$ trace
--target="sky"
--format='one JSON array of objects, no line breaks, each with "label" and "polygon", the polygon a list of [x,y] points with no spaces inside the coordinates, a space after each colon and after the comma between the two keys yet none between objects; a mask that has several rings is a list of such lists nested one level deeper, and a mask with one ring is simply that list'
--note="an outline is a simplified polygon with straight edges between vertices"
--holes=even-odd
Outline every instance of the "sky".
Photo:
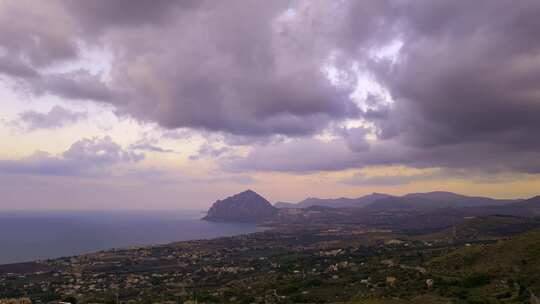
[{"label": "sky", "polygon": [[441,190],[502,198],[525,198],[540,194],[540,2],[533,0],[490,0],[272,1],[138,0],[48,1],[0,0],[0,209],[205,209],[218,199],[251,188],[272,201],[296,202],[308,197],[355,197],[375,192],[395,194]]}]

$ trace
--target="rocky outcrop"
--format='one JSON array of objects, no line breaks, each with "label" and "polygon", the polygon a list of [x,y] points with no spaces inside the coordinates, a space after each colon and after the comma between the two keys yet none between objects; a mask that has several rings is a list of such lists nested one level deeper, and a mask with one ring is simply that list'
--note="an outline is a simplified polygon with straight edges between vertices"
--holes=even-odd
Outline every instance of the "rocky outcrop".
[{"label": "rocky outcrop", "polygon": [[273,207],[266,199],[255,192],[251,190],[247,190],[238,194],[234,195],[223,200],[216,201],[208,211],[203,220],[222,222],[260,222],[272,218],[277,212],[277,208]]}]

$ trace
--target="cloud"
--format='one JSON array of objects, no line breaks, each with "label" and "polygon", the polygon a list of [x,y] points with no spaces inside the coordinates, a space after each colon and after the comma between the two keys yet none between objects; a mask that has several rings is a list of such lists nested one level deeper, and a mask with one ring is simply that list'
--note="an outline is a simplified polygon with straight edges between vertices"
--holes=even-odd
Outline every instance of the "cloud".
[{"label": "cloud", "polygon": [[71,100],[89,100],[105,102],[120,99],[120,93],[113,90],[105,83],[101,80],[99,75],[94,75],[85,70],[77,70],[67,73],[45,74],[30,80],[28,90],[35,95],[51,94]]},{"label": "cloud", "polygon": [[[293,26],[280,16],[286,12],[288,1],[218,3],[205,1],[193,2],[160,1],[150,6],[144,2],[114,3],[99,1],[91,4],[59,2],[67,13],[64,17],[74,24],[72,28],[78,35],[62,31],[61,41],[67,44],[78,37],[87,43],[94,43],[98,40],[114,53],[110,84],[84,78],[84,86],[71,75],[48,75],[37,81],[28,81],[28,85],[38,94],[49,93],[72,99],[91,99],[112,103],[121,111],[147,121],[155,121],[167,128],[185,127],[215,131],[223,131],[234,134],[263,136],[276,134],[301,135],[317,133],[334,120],[358,116],[359,110],[348,96],[352,88],[332,86],[321,68],[321,60],[325,60],[327,53],[317,54],[317,59],[305,55],[306,48],[294,46],[304,33],[296,33],[292,36],[286,35],[287,28]],[[61,12],[54,11],[42,18],[52,18]],[[122,96],[111,95],[110,91],[123,92]],[[69,60],[72,54],[67,54],[59,59]]]},{"label": "cloud", "polygon": [[76,3],[69,1],[62,1],[66,8],[72,12],[77,18],[86,32],[92,34],[99,34],[112,27],[127,28],[134,26],[157,25],[165,25],[171,22],[177,14],[182,13],[179,11],[199,7],[199,1],[185,0],[186,1],[164,0],[158,0],[150,2],[142,0],[119,0],[112,3],[106,0],[97,0],[92,2]]},{"label": "cloud", "polygon": [[[390,121],[381,123],[383,130],[388,122],[401,131],[395,134],[402,137],[410,145],[421,146],[427,149],[436,146],[484,142],[489,149],[501,145],[519,152],[538,148],[540,143],[532,138],[540,129],[540,122],[536,117],[540,112],[537,84],[540,67],[540,44],[531,40],[533,33],[540,28],[540,23],[533,16],[540,11],[540,5],[532,0],[514,3],[478,1],[467,5],[454,2],[450,3],[424,2],[411,6],[401,14],[404,44],[400,52],[400,60],[390,70],[380,69],[379,76],[389,89],[396,100],[396,107]],[[487,152],[478,150],[479,154]]]},{"label": "cloud", "polygon": [[38,72],[31,67],[24,63],[19,61],[17,58],[11,58],[5,55],[0,57],[0,74],[22,78],[30,78],[38,76]]},{"label": "cloud", "polygon": [[426,181],[443,180],[457,176],[452,172],[448,172],[451,170],[442,170],[434,168],[435,169],[419,170],[401,170],[406,172],[400,172],[400,170],[392,170],[383,174],[367,174],[361,171],[356,173],[351,177],[342,179],[341,182],[348,185],[361,186],[395,186],[408,184],[420,181]]},{"label": "cloud", "polygon": [[81,47],[85,45],[84,38],[80,36],[80,29],[73,17],[67,14],[64,4],[59,1],[55,1],[45,4],[24,0],[18,1],[8,0],[0,2],[0,76],[4,75],[15,80],[17,86],[35,95],[51,94],[70,99],[75,99],[101,101],[109,101],[118,96],[97,75],[93,75],[84,70],[75,70],[68,72],[55,72],[54,68],[61,64],[68,68],[81,57]]},{"label": "cloud", "polygon": [[[79,53],[74,25],[68,16],[62,12],[66,11],[58,1],[52,1],[48,3],[38,3],[24,0],[18,1],[8,0],[0,2],[0,47],[4,54],[4,59],[9,58],[14,63],[9,69],[4,65],[0,65],[0,72],[20,76],[33,76],[34,72],[28,72],[33,69],[47,67],[56,63],[76,59]],[[27,67],[25,72],[20,72],[23,65]],[[15,65],[20,67],[14,70]]]},{"label": "cloud", "polygon": [[269,145],[255,145],[246,156],[239,156],[227,158],[220,161],[221,166],[226,170],[235,172],[252,171],[268,171],[306,173],[320,171],[337,171],[352,168],[362,168],[382,165],[386,166],[403,165],[415,168],[439,168],[456,170],[460,169],[493,174],[505,172],[519,172],[531,174],[536,174],[540,172],[540,153],[536,151],[526,151],[519,153],[519,158],[512,148],[501,146],[495,147],[488,143],[478,143],[447,145],[429,148],[408,146],[396,139],[373,142],[369,145],[369,149],[357,150],[352,150],[346,138],[341,137],[328,141],[311,138],[293,140],[286,142]]},{"label": "cloud", "polygon": [[349,149],[353,151],[358,152],[369,150],[370,146],[366,138],[369,132],[366,128],[360,127],[345,129],[340,130],[345,134],[343,134],[346,142]]},{"label": "cloud", "polygon": [[[159,1],[150,5],[144,1],[95,1],[88,2],[54,1],[49,6],[23,1],[4,1],[0,10],[0,73],[24,83],[34,94],[53,94],[69,99],[92,100],[113,104],[119,113],[128,114],[142,121],[154,122],[167,129],[186,128],[226,134],[249,141],[254,148],[248,156],[227,161],[226,167],[235,170],[267,170],[290,171],[337,170],[380,164],[400,164],[419,167],[468,168],[495,172],[508,171],[539,173],[540,93],[540,41],[536,38],[540,28],[540,2],[529,0],[516,2],[494,1],[419,1],[415,2],[391,1],[251,1],[247,3],[242,1]],[[112,53],[110,72],[105,78],[82,70],[66,73],[42,72],[48,68],[78,59],[82,47],[98,47]],[[366,142],[366,130],[349,128],[334,141],[322,142],[312,137],[351,120],[361,119],[378,138]],[[367,75],[391,97],[392,103],[379,96],[354,100],[359,82],[359,74]],[[267,147],[260,138],[287,137],[286,142]]]},{"label": "cloud", "polygon": [[356,166],[357,162],[355,155],[342,140],[334,142],[325,142],[320,140],[308,138],[310,139],[301,139],[279,144],[256,146],[246,157],[238,156],[222,160],[221,163],[224,169],[235,172],[250,171],[266,171],[299,172],[328,171],[341,170]]},{"label": "cloud", "polygon": [[67,125],[72,124],[88,117],[87,112],[79,112],[71,111],[60,106],[54,106],[49,112],[45,113],[38,112],[30,110],[20,113],[17,121],[13,121],[12,123],[27,130],[48,129],[53,129],[63,127]]},{"label": "cloud", "polygon": [[137,162],[143,159],[144,155],[122,149],[118,144],[114,143],[110,137],[107,136],[102,138],[83,139],[72,144],[71,147],[60,155],[51,155],[45,152],[38,151],[28,157],[18,160],[0,160],[0,172],[7,174],[42,175],[51,176],[93,176],[105,174],[115,165],[123,163]]},{"label": "cloud", "polygon": [[[300,54],[281,51],[288,43],[288,37],[276,35],[275,20],[286,6],[278,4],[232,2],[226,4],[207,3],[194,10],[182,11],[177,20],[164,27],[150,26],[145,34],[138,32],[136,39],[131,38],[132,32],[126,30],[121,37],[113,36],[110,41],[113,48],[118,48],[124,55],[115,67],[115,84],[129,92],[128,102],[123,105],[117,104],[118,108],[142,119],[154,121],[167,128],[187,127],[215,131],[223,131],[234,134],[263,136],[275,134],[302,135],[315,133],[321,130],[333,120],[358,116],[358,111],[355,105],[348,97],[349,90],[332,86],[321,70],[320,61],[313,61],[309,58],[303,63]],[[151,39],[159,35],[164,39],[154,40],[152,47],[140,46],[140,34]],[[265,9],[256,9],[261,4]],[[183,37],[179,41],[172,37]]]},{"label": "cloud", "polygon": [[182,140],[191,138],[194,134],[195,133],[190,130],[186,129],[180,129],[168,130],[166,129],[162,131],[162,133],[161,138],[165,139],[174,140]]},{"label": "cloud", "polygon": [[130,144],[130,149],[135,150],[154,152],[163,153],[180,153],[172,149],[165,149],[155,144],[155,141],[150,140],[146,139],[142,139],[131,145]]},{"label": "cloud", "polygon": [[204,159],[208,158],[213,159],[219,158],[230,154],[232,152],[232,148],[231,148],[227,146],[220,147],[216,147],[211,144],[207,142],[203,143],[198,150],[196,155],[191,155],[190,158],[192,160]]},{"label": "cloud", "polygon": [[64,158],[76,161],[107,165],[122,162],[143,160],[144,156],[133,152],[124,150],[108,136],[100,138],[83,139],[72,144],[70,148],[62,154]]}]

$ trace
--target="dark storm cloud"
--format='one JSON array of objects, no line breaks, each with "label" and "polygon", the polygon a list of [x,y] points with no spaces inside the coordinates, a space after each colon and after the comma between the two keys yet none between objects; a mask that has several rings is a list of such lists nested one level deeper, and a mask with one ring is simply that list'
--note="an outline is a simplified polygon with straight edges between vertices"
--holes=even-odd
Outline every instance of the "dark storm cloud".
[{"label": "dark storm cloud", "polygon": [[540,43],[533,38],[540,29],[540,23],[536,17],[540,10],[540,4],[535,1],[477,1],[460,6],[453,2],[443,2],[433,1],[403,8],[404,15],[405,41],[399,63],[392,67],[392,72],[380,76],[397,100],[393,121],[405,130],[402,135],[409,144],[428,147],[469,142],[481,142],[513,146],[517,150],[540,145],[531,135],[540,132],[540,109],[538,84],[540,80]]},{"label": "dark storm cloud", "polygon": [[77,21],[67,15],[65,7],[58,1],[52,1],[45,3],[39,3],[24,0],[18,1],[7,0],[0,3],[0,75],[12,77],[18,87],[36,95],[51,94],[70,99],[77,99],[101,101],[110,101],[118,96],[99,77],[84,70],[77,70],[66,73],[56,73],[46,70],[58,64],[69,64],[80,57],[80,46],[84,40],[80,33]]},{"label": "dark storm cloud", "polygon": [[63,1],[67,8],[73,12],[81,21],[86,28],[93,29],[103,29],[108,27],[117,25],[134,26],[139,26],[143,24],[158,22],[171,13],[171,9],[180,4],[182,1],[166,0],[159,0],[150,2],[142,0],[120,0],[114,1],[99,0],[95,1],[87,1],[81,2]]},{"label": "dark storm cloud", "polygon": [[0,74],[11,76],[19,78],[28,78],[37,77],[38,73],[33,68],[26,64],[20,61],[16,58],[11,58],[7,56],[2,56],[0,59]]},{"label": "dark storm cloud", "polygon": [[139,154],[129,150],[125,150],[117,144],[113,142],[109,136],[101,138],[83,139],[72,144],[70,148],[64,152],[59,156],[54,156],[44,152],[37,152],[30,156],[19,160],[0,160],[0,173],[5,174],[45,175],[56,176],[92,176],[105,174],[111,166],[122,163],[139,161],[144,158],[144,154]]},{"label": "dark storm cloud", "polygon": [[[321,69],[322,56],[316,60],[308,56],[303,60],[306,49],[286,49],[294,38],[276,34],[274,21],[287,7],[273,2],[238,2],[205,4],[192,11],[182,11],[179,18],[167,27],[151,27],[142,33],[118,36],[112,31],[109,39],[125,54],[115,68],[116,84],[120,87],[129,87],[129,103],[117,107],[143,119],[156,120],[166,128],[189,127],[217,131],[223,131],[240,135],[266,135],[277,134],[298,135],[311,134],[321,130],[332,120],[357,116],[357,109],[348,97],[348,90],[336,88],[329,83]],[[147,36],[152,45],[146,45],[143,38]],[[158,35],[163,39],[155,39]]]},{"label": "dark storm cloud", "polygon": [[155,0],[151,1],[141,0],[122,0],[110,1],[106,0],[86,1],[77,2],[66,0],[60,0],[69,12],[76,18],[82,29],[86,34],[95,35],[101,34],[112,28],[122,28],[152,26],[165,26],[171,22],[185,11],[193,10],[198,8],[206,1],[192,0]]},{"label": "dark storm cloud", "polygon": [[78,54],[78,48],[75,38],[75,32],[71,30],[72,24],[69,19],[63,12],[61,5],[54,1],[48,2],[18,1],[9,0],[1,2],[0,15],[0,54],[3,53],[14,61],[20,60],[25,61],[35,67],[42,67],[50,65],[57,62],[76,58]]},{"label": "dark storm cloud", "polygon": [[[473,2],[447,1],[418,1],[414,2],[394,2],[384,11],[367,9],[365,3],[357,2],[357,9],[375,12],[374,18],[384,27],[374,29],[383,37],[399,28],[398,38],[403,41],[399,60],[394,64],[373,61],[368,64],[376,77],[391,93],[395,101],[391,112],[381,116],[364,116],[379,127],[378,134],[383,141],[373,145],[368,152],[346,153],[342,145],[308,142],[303,144],[295,143],[278,147],[256,147],[248,157],[237,161],[235,165],[244,169],[291,171],[339,170],[349,167],[404,164],[416,167],[435,167],[480,169],[486,172],[514,171],[530,173],[540,173],[540,139],[540,89],[540,43],[535,37],[540,30],[540,4],[535,1],[477,1]],[[355,32],[349,32],[347,50],[351,53],[361,53],[361,46],[354,43]],[[294,155],[310,155],[292,163],[282,160]],[[365,33],[359,33],[363,40]]]},{"label": "dark storm cloud", "polygon": [[81,41],[85,38],[78,35],[76,22],[65,14],[65,10],[59,2],[55,1],[39,3],[24,0],[18,1],[7,0],[0,3],[0,75],[14,80],[18,89],[22,89],[35,95],[51,94],[70,99],[79,99],[101,101],[109,101],[116,97],[112,90],[96,76],[84,70],[77,70],[66,73],[56,73],[46,70],[58,64],[64,64],[68,65],[79,58]]},{"label": "dark storm cloud", "polygon": [[19,114],[18,120],[13,122],[17,125],[27,130],[48,129],[58,128],[75,123],[87,117],[87,113],[85,112],[72,111],[59,106],[54,106],[49,112],[45,113],[34,111],[25,111]]},{"label": "dark storm cloud", "polygon": [[119,98],[120,93],[114,91],[101,81],[99,75],[94,75],[84,70],[78,70],[67,73],[61,73],[49,75],[44,75],[38,78],[33,79],[28,83],[32,84],[30,88],[32,93],[40,95],[46,93],[73,100],[73,99],[90,100],[108,102]]},{"label": "dark storm cloud", "polygon": [[[335,120],[358,116],[359,112],[348,96],[352,88],[337,88],[331,85],[321,68],[321,63],[329,56],[325,40],[315,43],[304,39],[317,29],[308,28],[303,32],[294,32],[286,21],[277,22],[288,7],[287,1],[231,1],[226,3],[201,1],[194,2],[162,1],[150,4],[146,1],[112,2],[105,0],[86,3],[67,2],[64,8],[72,24],[71,31],[77,31],[79,39],[87,43],[97,43],[110,49],[114,55],[110,84],[118,91],[125,91],[126,95],[112,97],[102,88],[108,86],[99,82],[91,82],[93,89],[84,91],[77,83],[69,83],[64,74],[58,79],[53,75],[43,80],[28,83],[39,93],[50,93],[73,99],[91,99],[113,103],[121,111],[147,121],[155,121],[167,128],[187,127],[252,136],[264,136],[276,134],[301,135],[316,133]],[[75,35],[66,34],[63,40],[67,46],[75,40]],[[309,49],[314,46],[322,48],[313,55]],[[67,54],[63,59],[68,60],[72,56]]]},{"label": "dark storm cloud", "polygon": [[[2,12],[0,20],[0,44],[6,56],[17,59],[0,65],[0,73],[26,79],[33,92],[54,94],[72,99],[90,99],[111,103],[121,112],[171,129],[184,127],[226,133],[254,140],[268,136],[308,137],[349,118],[362,118],[375,128],[380,141],[367,143],[363,129],[352,129],[338,135],[342,138],[330,143],[307,138],[273,146],[257,144],[247,157],[228,162],[227,166],[236,170],[282,170],[293,171],[334,170],[378,164],[403,164],[419,167],[475,168],[495,172],[507,170],[539,173],[540,129],[540,39],[540,3],[536,1],[422,1],[226,1],[198,1],[115,1],[54,2],[49,5],[20,5],[12,0]],[[34,70],[77,57],[79,41],[83,44],[103,46],[113,53],[110,79],[105,83],[96,76],[78,78],[71,75],[45,75],[35,80]],[[368,73],[391,94],[395,102],[390,106],[361,111],[349,97],[355,86],[353,64]],[[395,61],[375,55],[396,40],[403,44]],[[324,68],[331,62],[339,71],[336,75],[328,75]],[[50,27],[37,26],[38,20],[54,20]],[[365,104],[378,103],[378,98],[370,96]],[[339,84],[331,83],[328,76],[341,78]]]}]

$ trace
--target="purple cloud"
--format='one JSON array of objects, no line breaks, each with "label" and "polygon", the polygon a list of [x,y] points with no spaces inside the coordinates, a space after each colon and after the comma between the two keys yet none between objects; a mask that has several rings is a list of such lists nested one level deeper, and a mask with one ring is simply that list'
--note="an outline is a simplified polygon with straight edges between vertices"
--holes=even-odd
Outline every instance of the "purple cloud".
[{"label": "purple cloud", "polygon": [[[119,113],[130,115],[142,121],[154,122],[167,129],[189,128],[253,139],[254,149],[246,158],[230,161],[226,166],[236,169],[309,171],[354,168],[376,164],[402,164],[419,167],[478,168],[487,171],[540,172],[539,159],[540,108],[538,88],[540,69],[539,59],[540,3],[530,0],[516,2],[496,1],[420,1],[411,2],[393,1],[342,1],[338,2],[278,1],[226,1],[158,1],[150,5],[145,1],[97,1],[85,2],[59,1],[50,6],[21,2],[3,4],[0,17],[0,46],[3,52],[0,62],[0,73],[25,85],[34,94],[51,94],[74,100],[91,100],[113,104]],[[69,73],[42,73],[43,69],[78,59],[83,45],[107,49],[112,53],[111,72],[106,81],[85,71]],[[362,111],[351,97],[356,88],[356,71],[367,73],[392,96],[393,104]],[[368,144],[361,129],[348,130],[335,142],[319,142],[312,137],[349,119],[362,119],[371,126],[379,140]],[[260,139],[282,136],[292,139],[291,143],[270,147],[258,144]],[[401,46],[392,60],[376,55],[397,40]],[[48,27],[44,27],[35,20],[47,20]],[[377,102],[377,98],[369,97],[366,104]]]},{"label": "purple cloud", "polygon": [[136,162],[143,159],[144,155],[122,149],[118,144],[114,143],[110,137],[83,139],[72,144],[70,148],[57,157],[44,152],[37,152],[30,156],[19,160],[0,160],[0,171],[4,174],[47,175],[50,176],[92,176],[105,174],[112,166],[123,163]]},{"label": "purple cloud", "polygon": [[87,119],[87,112],[77,112],[66,109],[60,106],[54,106],[49,112],[45,113],[30,110],[20,113],[17,121],[12,122],[28,130],[47,129],[53,129],[63,127],[70,124],[73,124],[83,119]]}]

